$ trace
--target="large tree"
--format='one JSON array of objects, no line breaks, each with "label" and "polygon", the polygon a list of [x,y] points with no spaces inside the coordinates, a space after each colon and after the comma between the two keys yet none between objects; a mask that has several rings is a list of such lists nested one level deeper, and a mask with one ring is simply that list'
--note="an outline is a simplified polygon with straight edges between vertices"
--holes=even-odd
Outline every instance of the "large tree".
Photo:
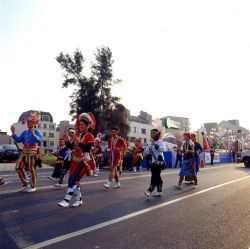
[{"label": "large tree", "polygon": [[97,123],[96,132],[105,132],[114,125],[119,126],[121,133],[124,138],[127,134],[129,129],[128,122],[128,110],[123,105],[119,103],[120,99],[116,96],[112,96],[111,89],[113,85],[122,82],[119,80],[114,80],[112,66],[114,62],[112,58],[112,51],[107,47],[102,47],[96,49],[95,56],[95,62],[92,63],[91,68],[91,73],[90,77],[85,76],[83,72],[85,59],[80,51],[76,50],[72,56],[61,52],[56,58],[57,61],[60,65],[64,72],[64,81],[62,86],[66,88],[71,85],[76,86],[71,96],[70,110],[70,114],[73,118],[83,112],[87,112],[91,111],[95,115]]}]

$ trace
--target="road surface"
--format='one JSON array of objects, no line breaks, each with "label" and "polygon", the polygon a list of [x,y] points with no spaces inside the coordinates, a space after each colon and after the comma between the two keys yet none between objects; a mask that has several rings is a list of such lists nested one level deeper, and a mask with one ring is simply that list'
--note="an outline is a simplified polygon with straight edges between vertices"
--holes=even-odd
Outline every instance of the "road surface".
[{"label": "road surface", "polygon": [[118,249],[122,248],[133,249],[195,249],[221,249],[225,248],[236,249],[250,249],[250,170],[241,165],[229,164],[210,166],[200,170],[198,177],[200,186],[196,189],[184,183],[183,190],[176,190],[172,187],[178,182],[178,169],[169,169],[162,172],[162,177],[164,182],[163,191],[163,196],[159,198],[153,197],[147,199],[144,194],[150,180],[150,172],[146,171],[141,174],[133,175],[127,171],[122,174],[120,189],[106,189],[101,186],[106,180],[108,171],[104,170],[99,177],[83,177],[82,182],[82,188],[84,205],[77,208],[59,208],[56,203],[63,199],[66,189],[66,183],[62,189],[53,188],[53,182],[47,178],[52,172],[52,168],[38,169],[38,190],[34,193],[19,193],[20,183],[12,164],[0,164],[0,175],[12,182],[6,186],[0,188],[0,249],[29,248],[36,248],[57,249],[61,248],[108,249]]}]

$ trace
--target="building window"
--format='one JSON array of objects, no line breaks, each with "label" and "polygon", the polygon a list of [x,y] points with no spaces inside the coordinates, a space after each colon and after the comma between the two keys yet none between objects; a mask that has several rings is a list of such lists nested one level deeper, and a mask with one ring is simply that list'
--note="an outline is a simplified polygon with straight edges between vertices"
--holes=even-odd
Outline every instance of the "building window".
[{"label": "building window", "polygon": [[42,115],[42,116],[41,120],[44,121],[50,121],[50,116],[48,115]]},{"label": "building window", "polygon": [[134,127],[134,133],[136,133],[136,127]]},{"label": "building window", "polygon": [[141,134],[146,134],[146,129],[141,128],[143,129],[141,129]]},{"label": "building window", "polygon": [[50,130],[54,130],[55,128],[56,127],[52,124],[50,124],[49,127]]},{"label": "building window", "polygon": [[47,124],[43,124],[43,128],[46,129],[47,128]]},{"label": "building window", "polygon": [[54,146],[54,141],[50,141],[50,148],[53,148]]},{"label": "building window", "polygon": [[53,137],[52,138],[54,137],[54,133],[49,133],[49,137]]},{"label": "building window", "polygon": [[134,142],[135,141],[135,137],[130,137],[130,142]]},{"label": "building window", "polygon": [[43,141],[43,147],[46,148],[47,146],[47,141]]},{"label": "building window", "polygon": [[41,124],[38,124],[38,128],[41,128]]},{"label": "building window", "polygon": [[43,132],[43,136],[46,137],[46,132]]},{"label": "building window", "polygon": [[147,139],[145,137],[144,139],[144,144],[148,143],[147,142]]}]

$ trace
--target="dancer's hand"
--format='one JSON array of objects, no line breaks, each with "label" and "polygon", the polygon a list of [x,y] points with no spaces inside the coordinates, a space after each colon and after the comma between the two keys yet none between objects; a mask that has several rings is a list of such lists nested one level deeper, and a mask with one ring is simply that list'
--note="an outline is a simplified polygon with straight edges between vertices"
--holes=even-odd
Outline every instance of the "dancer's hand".
[{"label": "dancer's hand", "polygon": [[14,133],[15,135],[15,128],[12,124],[10,128],[13,135]]},{"label": "dancer's hand", "polygon": [[36,137],[34,128],[34,127],[30,129],[32,130],[30,130],[34,138],[35,137]]},{"label": "dancer's hand", "polygon": [[30,130],[34,139],[37,140],[38,140],[37,136],[36,136],[34,127],[32,128],[30,129],[32,130]]}]

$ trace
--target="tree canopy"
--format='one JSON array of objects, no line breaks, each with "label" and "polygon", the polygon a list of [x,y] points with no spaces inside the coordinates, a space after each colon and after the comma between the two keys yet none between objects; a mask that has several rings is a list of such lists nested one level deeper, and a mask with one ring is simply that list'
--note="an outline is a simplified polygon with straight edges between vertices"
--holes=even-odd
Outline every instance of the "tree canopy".
[{"label": "tree canopy", "polygon": [[75,51],[72,56],[66,53],[61,52],[56,58],[57,61],[63,70],[64,74],[63,73],[64,80],[62,84],[62,87],[66,88],[71,85],[76,86],[71,96],[70,113],[73,119],[82,112],[92,112],[96,119],[97,124],[96,128],[96,132],[100,132],[104,133],[115,125],[119,128],[122,136],[126,137],[129,129],[128,120],[129,111],[120,103],[120,99],[117,97],[112,95],[111,90],[112,86],[121,82],[121,80],[113,79],[113,71],[112,67],[114,62],[112,58],[112,51],[107,47],[96,48],[95,56],[95,60],[91,65],[90,69],[91,73],[89,77],[85,76],[83,72],[85,60],[80,50]]}]

